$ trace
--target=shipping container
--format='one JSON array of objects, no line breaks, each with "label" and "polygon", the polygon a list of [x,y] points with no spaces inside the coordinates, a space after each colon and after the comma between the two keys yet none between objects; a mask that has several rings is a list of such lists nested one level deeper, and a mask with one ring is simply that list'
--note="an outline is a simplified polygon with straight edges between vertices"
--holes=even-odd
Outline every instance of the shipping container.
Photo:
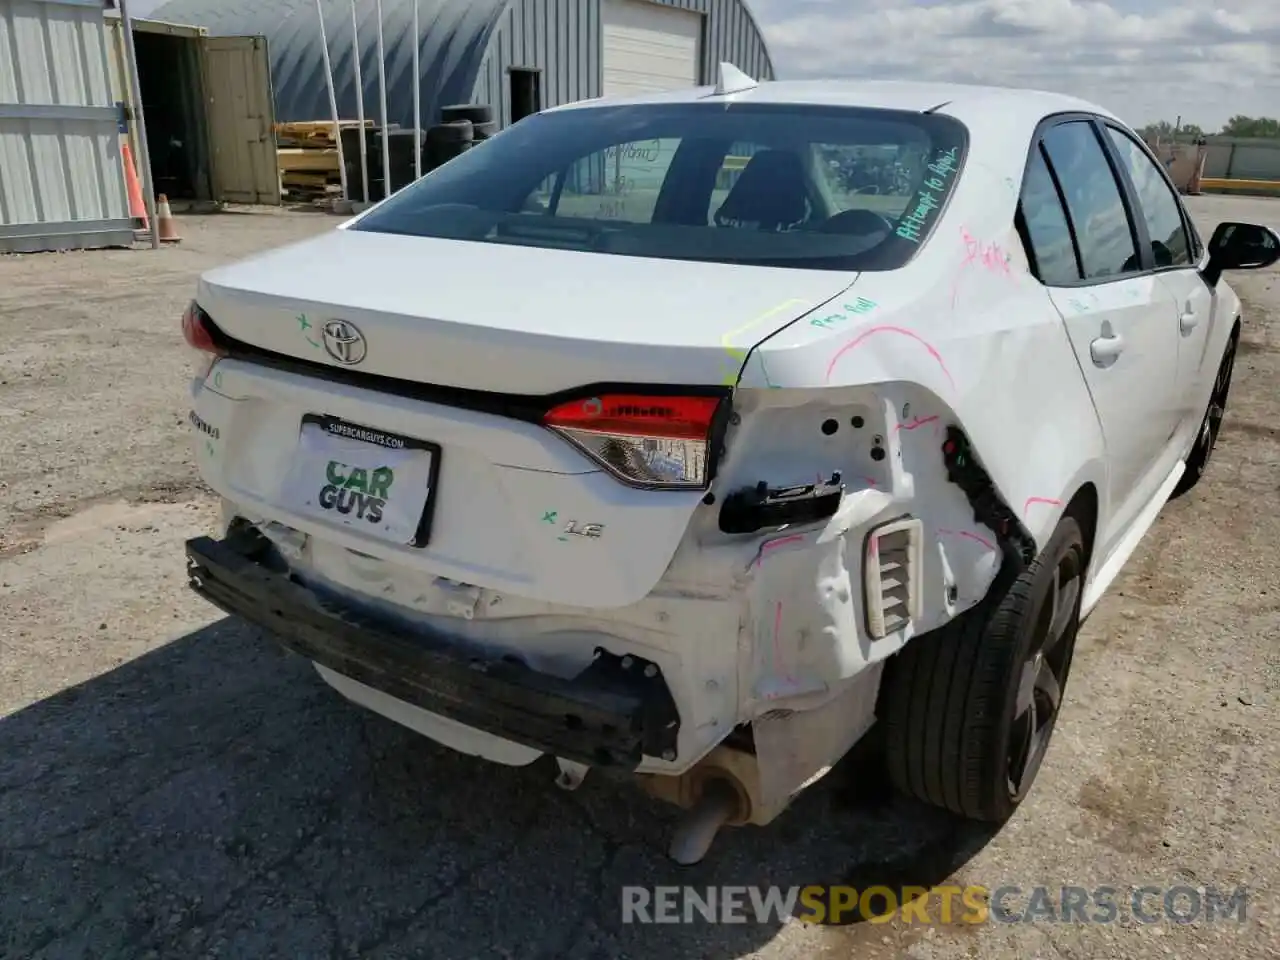
[{"label": "shipping container", "polygon": [[[249,204],[280,204],[281,197],[274,128],[275,119],[267,42],[263,36],[210,36],[203,27],[137,18],[131,20],[154,188],[172,200],[214,201]],[[112,85],[117,99],[126,105],[132,102],[122,19],[109,16]],[[128,124],[134,157],[139,157],[136,124]]]},{"label": "shipping container", "polygon": [[133,240],[133,224],[129,214],[119,139],[121,116],[111,92],[108,48],[101,0],[0,0],[0,111],[0,252],[22,252],[129,245]]}]

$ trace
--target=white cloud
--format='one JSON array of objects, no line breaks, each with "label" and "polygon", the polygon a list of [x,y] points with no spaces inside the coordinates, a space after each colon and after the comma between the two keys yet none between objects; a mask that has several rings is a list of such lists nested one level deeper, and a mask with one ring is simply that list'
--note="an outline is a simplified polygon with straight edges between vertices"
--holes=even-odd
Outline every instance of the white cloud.
[{"label": "white cloud", "polygon": [[1134,124],[1177,117],[1215,130],[1231,115],[1280,115],[1280,0],[1218,0],[1220,10],[1201,0],[912,0],[747,0],[766,34],[780,78],[831,76],[947,80],[1042,88],[1080,96],[1110,108]]}]

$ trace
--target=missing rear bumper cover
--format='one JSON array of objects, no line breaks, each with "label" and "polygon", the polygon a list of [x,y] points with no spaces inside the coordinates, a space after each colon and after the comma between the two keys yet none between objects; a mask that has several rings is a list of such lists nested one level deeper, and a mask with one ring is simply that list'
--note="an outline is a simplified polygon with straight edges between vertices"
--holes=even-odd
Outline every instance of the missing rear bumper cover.
[{"label": "missing rear bumper cover", "polygon": [[587,765],[635,770],[645,756],[674,761],[680,727],[679,713],[659,666],[651,661],[598,649],[591,665],[569,680],[535,670],[511,658],[481,657],[425,634],[408,632],[391,623],[325,601],[280,570],[271,569],[260,545],[240,535],[220,541],[200,536],[185,543],[191,589],[222,610],[268,630],[287,649],[358,682],[406,702],[496,736]]},{"label": "missing rear bumper cover", "polygon": [[997,577],[987,595],[992,602],[998,602],[1024,569],[1034,561],[1038,551],[1036,541],[1015,513],[1000,496],[990,476],[978,460],[966,435],[957,425],[949,425],[942,450],[948,480],[959,487],[973,509],[974,520],[987,526],[995,535],[1001,551],[1002,561]]}]

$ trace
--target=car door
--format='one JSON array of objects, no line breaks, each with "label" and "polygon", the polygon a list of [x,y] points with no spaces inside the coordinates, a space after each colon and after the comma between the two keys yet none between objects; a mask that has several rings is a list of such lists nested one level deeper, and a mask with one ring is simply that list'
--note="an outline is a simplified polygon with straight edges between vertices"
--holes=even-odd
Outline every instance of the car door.
[{"label": "car door", "polygon": [[1207,255],[1182,204],[1163,167],[1151,157],[1144,145],[1122,128],[1108,123],[1104,127],[1141,213],[1152,250],[1155,273],[1178,304],[1179,359],[1178,370],[1180,433],[1186,444],[1192,440],[1201,422],[1219,359],[1208,355],[1215,323],[1216,296],[1199,271]]},{"label": "car door", "polygon": [[1020,205],[1021,225],[1038,275],[1062,317],[1095,408],[1106,443],[1108,469],[1107,526],[1099,531],[1103,556],[1156,493],[1176,462],[1170,443],[1179,421],[1179,400],[1175,386],[1178,360],[1177,308],[1173,296],[1152,272],[1150,251],[1142,251],[1137,230],[1096,122],[1085,115],[1054,120],[1042,127],[1027,168]]}]

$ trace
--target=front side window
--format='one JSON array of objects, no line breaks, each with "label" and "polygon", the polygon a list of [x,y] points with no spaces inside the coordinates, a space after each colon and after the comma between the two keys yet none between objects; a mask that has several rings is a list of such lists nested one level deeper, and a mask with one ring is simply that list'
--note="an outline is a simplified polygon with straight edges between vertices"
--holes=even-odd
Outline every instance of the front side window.
[{"label": "front side window", "polygon": [[1071,121],[1054,126],[1044,134],[1043,143],[1048,159],[1062,189],[1079,248],[1085,280],[1100,280],[1141,271],[1136,244],[1118,183],[1091,123],[1084,121]]},{"label": "front side window", "polygon": [[1142,215],[1146,224],[1156,267],[1189,265],[1192,258],[1190,245],[1184,225],[1179,201],[1160,170],[1147,154],[1130,136],[1109,124],[1107,131],[1137,192]]},{"label": "front side window", "polygon": [[888,270],[903,266],[924,242],[961,175],[967,144],[966,128],[952,117],[894,111],[765,104],[649,104],[579,108],[531,116],[425,176],[352,225],[354,230],[659,258],[833,270]]}]

